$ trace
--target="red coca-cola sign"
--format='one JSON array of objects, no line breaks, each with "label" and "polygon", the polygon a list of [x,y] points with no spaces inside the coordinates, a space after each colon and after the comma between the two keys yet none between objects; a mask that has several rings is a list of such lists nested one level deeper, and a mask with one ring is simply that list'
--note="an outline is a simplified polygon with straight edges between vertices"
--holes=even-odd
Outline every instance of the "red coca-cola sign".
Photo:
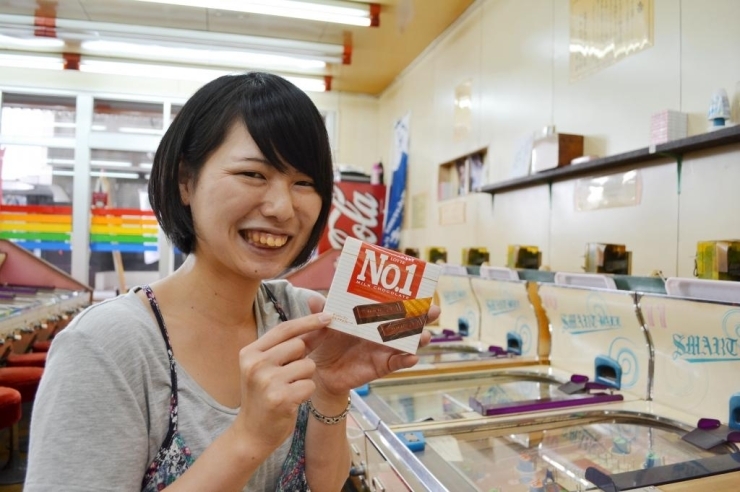
[{"label": "red coca-cola sign", "polygon": [[386,194],[386,187],[382,185],[372,185],[367,183],[345,182],[334,182],[332,205],[329,216],[327,226],[318,246],[318,253],[331,249],[341,249],[347,237],[353,237],[372,244],[379,244],[382,237]]}]

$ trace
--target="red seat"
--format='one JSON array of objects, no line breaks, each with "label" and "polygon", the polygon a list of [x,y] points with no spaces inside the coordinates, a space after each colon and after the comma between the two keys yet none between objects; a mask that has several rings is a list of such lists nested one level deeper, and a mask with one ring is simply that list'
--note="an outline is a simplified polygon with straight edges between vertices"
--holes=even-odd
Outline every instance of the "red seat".
[{"label": "red seat", "polygon": [[0,472],[0,485],[23,483],[25,476],[25,464],[20,455],[18,445],[18,424],[22,416],[22,400],[21,393],[14,389],[6,387],[0,387],[0,428],[10,428],[9,436],[10,446],[9,445],[10,454],[9,458]]},{"label": "red seat", "polygon": [[38,353],[30,353],[20,354],[12,353],[7,356],[6,361],[7,367],[45,367],[46,358],[48,353],[40,352]]},{"label": "red seat", "polygon": [[0,428],[6,428],[11,427],[20,421],[22,414],[21,395],[17,390],[7,387],[0,387]]},{"label": "red seat", "polygon": [[7,387],[12,388],[20,393],[23,403],[31,402],[33,401],[41,379],[44,369],[37,367],[5,367],[0,369],[0,387]]},{"label": "red seat", "polygon": [[33,352],[48,352],[50,348],[51,344],[51,340],[47,340],[45,341],[41,341],[33,343],[32,348]]}]

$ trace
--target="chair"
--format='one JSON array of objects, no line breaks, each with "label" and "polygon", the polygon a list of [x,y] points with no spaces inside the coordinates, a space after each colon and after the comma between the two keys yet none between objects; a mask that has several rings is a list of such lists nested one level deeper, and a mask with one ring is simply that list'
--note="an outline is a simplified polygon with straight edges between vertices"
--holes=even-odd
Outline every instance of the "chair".
[{"label": "chair", "polygon": [[12,484],[23,483],[25,476],[25,467],[21,462],[18,449],[18,423],[21,419],[22,415],[22,396],[20,392],[12,388],[0,386],[0,429],[10,428],[10,435],[9,458],[2,470],[0,470],[0,484]]},{"label": "chair", "polygon": [[6,367],[36,367],[41,368],[45,367],[46,357],[47,359],[47,353],[43,352],[33,352],[24,354],[12,353],[8,354],[5,360]]},{"label": "chair", "polygon": [[[9,484],[22,483],[25,477],[26,463],[20,456],[21,448],[19,439],[20,433],[20,421],[29,422],[31,409],[44,369],[36,367],[17,367],[9,368],[0,368],[0,389],[9,388],[17,392],[21,399],[21,417],[13,423],[10,432],[10,456],[4,467],[0,471],[0,484]],[[27,444],[24,444],[25,450],[27,450]],[[0,394],[0,405],[2,400]]]}]

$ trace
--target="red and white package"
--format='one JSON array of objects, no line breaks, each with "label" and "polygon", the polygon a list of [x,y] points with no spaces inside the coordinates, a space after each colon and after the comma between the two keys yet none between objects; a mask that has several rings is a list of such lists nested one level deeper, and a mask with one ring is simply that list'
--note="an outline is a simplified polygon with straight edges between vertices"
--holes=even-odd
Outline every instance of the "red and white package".
[{"label": "red and white package", "polygon": [[334,314],[328,327],[409,353],[416,353],[421,333],[426,321],[441,268],[437,265],[384,248],[352,238],[347,238],[339,258],[337,269],[328,294],[324,311]]}]

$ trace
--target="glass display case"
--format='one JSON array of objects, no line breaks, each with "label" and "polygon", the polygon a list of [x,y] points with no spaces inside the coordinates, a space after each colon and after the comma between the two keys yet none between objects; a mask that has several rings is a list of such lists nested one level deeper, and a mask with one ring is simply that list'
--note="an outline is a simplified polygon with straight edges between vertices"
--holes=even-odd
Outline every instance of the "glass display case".
[{"label": "glass display case", "polygon": [[616,392],[588,382],[582,376],[574,376],[584,380],[578,391],[571,391],[566,378],[556,376],[545,368],[535,372],[523,368],[498,371],[485,371],[447,374],[401,379],[384,379],[373,382],[363,391],[358,391],[358,396],[378,419],[390,426],[400,426],[417,423],[443,422],[479,419],[493,415],[514,415],[530,411],[542,411],[560,408],[578,407],[623,400],[624,396]]},{"label": "glass display case", "polygon": [[[684,464],[724,455],[733,456],[738,451],[734,444],[724,444],[706,451],[682,440],[682,436],[690,430],[686,425],[664,419],[617,411],[613,412],[582,412],[577,414],[504,422],[480,422],[454,426],[440,425],[433,429],[410,428],[398,433],[400,440],[387,439],[389,428],[382,423],[377,430],[367,432],[370,446],[375,446],[389,460],[411,490],[433,490],[497,492],[578,492],[598,489],[586,478],[589,468],[609,475],[648,470],[673,471],[677,477],[681,475]],[[414,451],[397,449],[400,441],[423,443]],[[368,472],[371,478],[375,472],[373,463],[369,463]]]}]

